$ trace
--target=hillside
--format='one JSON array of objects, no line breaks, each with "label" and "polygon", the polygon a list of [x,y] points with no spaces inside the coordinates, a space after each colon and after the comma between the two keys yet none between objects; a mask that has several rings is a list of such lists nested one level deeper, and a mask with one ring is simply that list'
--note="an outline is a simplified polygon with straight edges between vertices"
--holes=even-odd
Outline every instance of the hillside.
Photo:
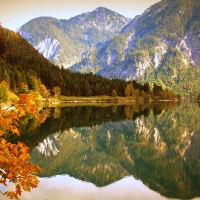
[{"label": "hillside", "polygon": [[86,97],[97,96],[102,96],[101,99],[105,96],[112,96],[116,102],[118,96],[123,97],[127,96],[134,100],[138,100],[163,99],[176,99],[181,97],[170,90],[164,90],[162,87],[155,85],[151,90],[148,83],[142,84],[137,83],[136,81],[128,82],[118,79],[109,79],[98,75],[94,75],[91,73],[87,74],[83,74],[76,72],[72,72],[68,69],[60,68],[49,61],[32,46],[26,39],[22,38],[19,34],[6,29],[0,26],[0,99],[0,103],[8,101],[9,91],[18,95],[20,94],[33,93],[37,94],[38,99],[42,97],[47,98],[51,96],[58,98],[61,94],[67,96],[75,96],[77,97],[82,96]]},{"label": "hillside", "polygon": [[42,17],[34,19],[25,24],[16,31],[19,33],[26,39],[41,53],[47,58],[55,64],[66,68],[78,62],[83,58],[88,55],[90,51],[96,47],[100,47],[108,40],[112,39],[115,35],[119,33],[124,26],[131,20],[115,12],[105,8],[100,7],[91,12],[84,13],[69,19],[70,20],[59,20],[54,18],[48,17]]},{"label": "hillside", "polygon": [[[19,34],[4,28],[0,26],[0,84],[1,88],[0,92],[4,91],[5,88],[12,91],[16,94],[33,92],[38,93],[45,97],[55,93],[56,88],[60,90],[62,94],[69,96],[86,96],[107,95],[111,96],[113,90],[115,89],[118,93],[119,96],[124,96],[125,88],[127,84],[125,81],[116,79],[112,80],[107,79],[96,75],[89,74],[71,73],[68,69],[60,68],[53,64],[35,49],[26,39],[22,38]],[[2,97],[6,94],[1,93],[0,97]],[[0,103],[2,100],[0,98]]]},{"label": "hillside", "polygon": [[[150,93],[150,89],[147,83],[146,85],[138,84],[135,80],[130,84],[123,80],[117,79],[110,79],[104,78],[98,75],[89,74],[73,73],[68,69],[60,68],[53,64],[35,49],[27,40],[23,38],[17,33],[1,27],[0,30],[0,102],[6,102],[7,91],[11,91],[18,95],[22,93],[35,93],[43,97],[47,98],[52,95],[61,94],[68,96],[99,96],[103,95],[112,96],[124,96],[131,95],[138,99],[141,96],[148,98],[153,95],[157,96],[158,92],[163,94],[168,94],[168,98],[175,98],[178,96],[170,91],[165,91],[161,88],[155,86],[155,90],[157,94]],[[125,91],[127,86],[127,93]]]},{"label": "hillside", "polygon": [[128,25],[123,28],[119,35],[115,36],[114,39],[105,44],[101,49],[92,52],[84,59],[69,69],[72,71],[78,71],[82,73],[89,72],[95,73],[105,77],[114,78],[118,78],[126,80],[138,79],[142,83],[147,81],[152,84],[155,82],[163,87],[172,89],[177,92],[183,95],[196,95],[199,90],[198,86],[200,83],[200,69],[199,71],[200,63],[200,20],[200,2],[197,0],[191,0],[187,1],[181,0],[162,0],[162,1],[150,7],[141,15],[132,20]]}]

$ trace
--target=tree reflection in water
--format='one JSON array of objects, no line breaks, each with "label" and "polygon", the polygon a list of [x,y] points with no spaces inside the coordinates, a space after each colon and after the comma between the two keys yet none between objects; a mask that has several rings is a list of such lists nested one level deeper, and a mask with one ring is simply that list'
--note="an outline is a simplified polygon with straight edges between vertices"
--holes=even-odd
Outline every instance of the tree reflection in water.
[{"label": "tree reflection in water", "polygon": [[[67,174],[84,181],[89,181],[100,187],[110,184],[126,176],[131,175],[140,180],[151,189],[158,192],[162,195],[169,198],[188,199],[199,197],[200,195],[199,189],[200,181],[199,165],[200,155],[199,149],[200,143],[199,123],[200,115],[198,104],[194,102],[184,102],[180,103],[172,102],[153,102],[148,105],[142,104],[125,105],[121,106],[97,107],[88,106],[82,107],[65,107],[58,110],[43,110],[46,114],[42,123],[36,124],[33,119],[24,119],[21,128],[24,132],[29,131],[29,138],[22,135],[21,140],[32,148],[32,159],[35,163],[43,168],[43,173],[39,175],[42,177],[48,177],[60,174]],[[10,136],[11,141],[16,138]]]}]

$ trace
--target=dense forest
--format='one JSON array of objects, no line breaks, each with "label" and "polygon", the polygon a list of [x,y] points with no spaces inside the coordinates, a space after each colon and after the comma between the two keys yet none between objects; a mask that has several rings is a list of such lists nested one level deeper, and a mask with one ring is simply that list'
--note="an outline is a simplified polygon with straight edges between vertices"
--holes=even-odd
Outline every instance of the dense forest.
[{"label": "dense forest", "polygon": [[156,97],[156,99],[177,98],[177,95],[171,91],[165,90],[155,84],[152,89],[150,87],[148,83],[140,84],[135,81],[128,82],[118,79],[112,79],[104,78],[98,75],[93,75],[92,73],[86,74],[82,74],[78,72],[72,72],[68,69],[64,69],[64,67],[59,68],[45,58],[24,39],[18,34],[2,27],[0,29],[0,98],[2,102],[6,100],[6,91],[11,90],[14,94],[29,93],[33,92],[46,98],[52,95],[62,94],[68,96],[97,96],[101,95],[116,96],[134,96],[137,100],[140,97],[147,100],[152,97]]}]

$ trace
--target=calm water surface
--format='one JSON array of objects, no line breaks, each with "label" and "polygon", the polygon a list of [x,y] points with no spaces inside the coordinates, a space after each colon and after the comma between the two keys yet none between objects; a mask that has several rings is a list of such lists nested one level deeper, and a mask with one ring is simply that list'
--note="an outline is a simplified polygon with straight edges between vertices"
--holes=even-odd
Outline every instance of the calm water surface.
[{"label": "calm water surface", "polygon": [[20,125],[21,135],[20,139],[12,135],[7,135],[5,139],[15,142],[18,140],[22,141],[32,149],[31,156],[32,161],[38,165],[43,169],[43,173],[39,174],[40,183],[38,188],[34,189],[31,193],[23,193],[21,200],[37,199],[60,200],[68,199],[71,200],[94,200],[121,199],[125,200],[136,199],[200,199],[200,107],[196,102],[188,101],[180,103],[169,102],[155,103],[151,103],[148,105],[143,105],[103,106],[99,107],[95,106],[71,106],[60,108],[46,108],[41,111],[40,120],[36,120],[30,116],[23,118]]}]

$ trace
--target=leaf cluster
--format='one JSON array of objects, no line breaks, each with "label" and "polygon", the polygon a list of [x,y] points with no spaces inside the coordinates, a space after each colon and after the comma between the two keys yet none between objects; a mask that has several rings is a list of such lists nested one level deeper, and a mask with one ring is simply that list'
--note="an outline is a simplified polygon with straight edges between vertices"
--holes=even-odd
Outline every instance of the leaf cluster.
[{"label": "leaf cluster", "polygon": [[[32,175],[42,170],[40,168],[28,161],[30,160],[29,152],[29,148],[23,143],[18,142],[18,144],[13,144],[0,137],[0,174],[1,178],[0,179],[0,183],[7,186],[7,179],[8,181],[15,184],[15,191],[7,191],[3,193],[6,196],[12,199],[12,198],[19,199],[19,195],[21,195],[22,190],[30,192],[31,189],[37,187],[39,182],[37,178],[33,175]],[[11,105],[16,110],[10,110],[11,107],[6,108],[2,109],[0,105],[0,136],[4,135],[9,129],[13,134],[21,135],[19,131],[18,126],[19,119],[23,117],[27,113],[33,114],[37,118],[37,112],[35,104],[35,97],[34,93],[29,95],[21,95],[19,104]]]}]

